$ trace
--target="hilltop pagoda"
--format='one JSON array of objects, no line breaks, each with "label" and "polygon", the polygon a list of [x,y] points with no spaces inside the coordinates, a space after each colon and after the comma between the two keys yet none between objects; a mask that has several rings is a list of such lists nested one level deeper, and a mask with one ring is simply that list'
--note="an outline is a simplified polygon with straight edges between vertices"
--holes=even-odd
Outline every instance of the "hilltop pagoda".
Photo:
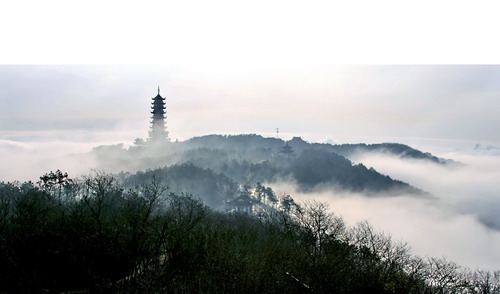
[{"label": "hilltop pagoda", "polygon": [[288,144],[288,140],[286,143],[281,149],[279,153],[279,155],[280,155],[287,158],[292,158],[294,155],[294,151],[292,147]]},{"label": "hilltop pagoda", "polygon": [[151,125],[151,129],[149,133],[149,141],[155,141],[153,142],[164,141],[169,141],[168,133],[165,126],[166,115],[165,108],[166,110],[165,103],[165,98],[160,95],[160,89],[158,86],[158,93],[156,97],[152,98],[151,115],[152,113],[151,120],[152,118]]}]

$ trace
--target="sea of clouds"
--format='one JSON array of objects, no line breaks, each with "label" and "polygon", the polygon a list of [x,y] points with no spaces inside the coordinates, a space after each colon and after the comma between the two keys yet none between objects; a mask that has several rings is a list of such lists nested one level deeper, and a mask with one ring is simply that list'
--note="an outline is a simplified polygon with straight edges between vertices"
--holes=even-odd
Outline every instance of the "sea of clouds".
[{"label": "sea of clouds", "polygon": [[440,156],[458,161],[465,165],[451,167],[418,160],[402,159],[391,155],[370,153],[359,154],[352,159],[357,163],[361,163],[393,178],[402,180],[430,193],[431,197],[420,197],[412,195],[401,195],[394,197],[372,197],[358,193],[349,193],[344,191],[326,190],[318,191],[312,194],[301,192],[289,183],[282,183],[276,186],[277,193],[293,194],[295,199],[304,200],[313,197],[329,204],[331,211],[343,217],[350,226],[366,219],[377,229],[391,235],[394,240],[406,242],[412,247],[414,254],[421,256],[444,257],[464,267],[495,270],[499,270],[500,258],[500,186],[500,156],[492,152],[473,150],[468,153],[454,153],[439,154]]}]

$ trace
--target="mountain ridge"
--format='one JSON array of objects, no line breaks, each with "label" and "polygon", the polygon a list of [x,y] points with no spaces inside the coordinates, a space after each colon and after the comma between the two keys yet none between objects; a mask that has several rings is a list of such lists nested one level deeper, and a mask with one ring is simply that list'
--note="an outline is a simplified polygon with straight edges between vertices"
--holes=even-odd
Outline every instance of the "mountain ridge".
[{"label": "mountain ridge", "polygon": [[[92,153],[96,155],[101,164],[100,168],[112,170],[118,168],[137,174],[155,170],[166,177],[169,184],[173,184],[172,179],[176,179],[177,191],[193,192],[211,196],[205,202],[213,207],[219,206],[217,203],[236,197],[238,193],[234,186],[252,186],[258,183],[266,183],[270,185],[283,181],[293,182],[302,192],[311,192],[323,189],[342,190],[361,193],[370,196],[394,196],[402,193],[418,196],[429,196],[430,194],[404,182],[383,174],[372,167],[367,167],[361,163],[355,164],[349,157],[359,152],[384,152],[403,158],[410,158],[445,165],[452,162],[401,144],[394,143],[370,144],[345,144],[335,145],[324,143],[310,143],[297,136],[287,141],[276,138],[268,138],[254,134],[230,135],[212,135],[194,137],[182,142],[166,142],[159,144],[137,144],[126,149],[122,145],[100,146],[93,149]],[[212,190],[205,188],[207,174],[216,183]],[[218,185],[230,187],[223,194],[215,190]],[[191,173],[179,173],[182,168],[191,170]],[[184,183],[186,187],[182,187],[180,183]]]}]

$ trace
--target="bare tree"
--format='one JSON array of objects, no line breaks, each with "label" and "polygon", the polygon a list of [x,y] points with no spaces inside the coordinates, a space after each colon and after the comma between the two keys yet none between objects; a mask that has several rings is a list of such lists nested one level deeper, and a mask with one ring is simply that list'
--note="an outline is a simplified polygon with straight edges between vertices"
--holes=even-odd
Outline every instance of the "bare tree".
[{"label": "bare tree", "polygon": [[460,276],[460,267],[456,264],[447,260],[444,258],[429,258],[427,262],[428,262],[428,272],[427,281],[430,286],[438,293],[463,293],[463,289],[465,285],[462,280]]},{"label": "bare tree", "polygon": [[345,224],[341,218],[336,216],[332,213],[328,212],[328,205],[324,203],[314,200],[304,202],[299,208],[298,206],[295,212],[295,218],[304,229],[309,237],[313,250],[314,256],[316,257],[320,255],[322,244],[327,240],[337,239],[345,233]]}]

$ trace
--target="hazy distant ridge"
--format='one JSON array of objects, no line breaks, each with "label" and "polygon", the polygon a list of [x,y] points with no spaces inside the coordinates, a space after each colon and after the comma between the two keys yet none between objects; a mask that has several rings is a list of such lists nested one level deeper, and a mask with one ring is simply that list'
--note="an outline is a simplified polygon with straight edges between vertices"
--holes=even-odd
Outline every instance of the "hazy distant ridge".
[{"label": "hazy distant ridge", "polygon": [[348,144],[338,145],[315,143],[309,143],[297,137],[287,141],[276,138],[266,138],[259,135],[210,135],[192,138],[182,142],[166,142],[160,145],[152,146],[148,144],[138,145],[126,149],[121,145],[95,147],[93,152],[99,160],[100,168],[126,170],[137,173],[128,180],[138,182],[153,175],[160,177],[178,193],[184,192],[202,196],[205,203],[217,208],[225,202],[238,196],[237,187],[242,185],[253,186],[257,183],[266,183],[271,185],[284,182],[293,184],[300,190],[307,192],[327,189],[361,192],[366,195],[389,196],[404,194],[423,195],[427,193],[402,181],[392,178],[362,164],[354,164],[348,157],[363,152],[382,152],[403,158],[410,158],[445,165],[448,161],[401,144],[388,143],[368,145],[364,144]]}]

